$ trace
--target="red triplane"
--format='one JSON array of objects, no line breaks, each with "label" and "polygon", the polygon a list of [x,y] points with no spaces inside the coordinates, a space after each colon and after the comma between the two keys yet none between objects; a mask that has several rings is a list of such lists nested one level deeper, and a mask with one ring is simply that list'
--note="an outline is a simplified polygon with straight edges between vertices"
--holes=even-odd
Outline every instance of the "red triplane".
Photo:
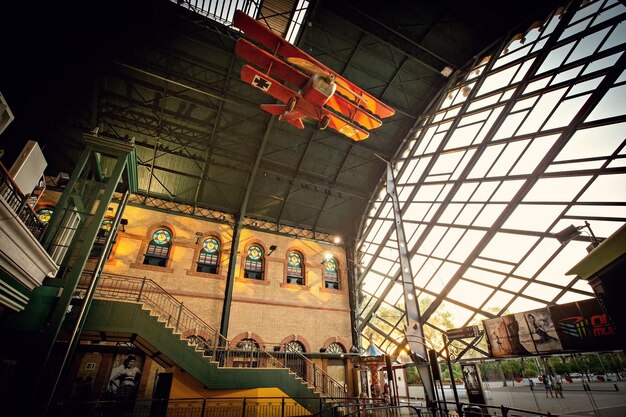
[{"label": "red triplane", "polygon": [[239,38],[236,44],[236,54],[255,66],[243,65],[241,72],[241,79],[285,104],[262,104],[260,108],[301,129],[304,128],[303,118],[309,117],[316,121],[319,129],[330,128],[356,141],[366,139],[369,135],[368,131],[382,125],[381,118],[391,117],[396,111],[353,84],[270,30],[240,10],[235,12],[233,25],[272,53],[265,50],[243,38]]}]

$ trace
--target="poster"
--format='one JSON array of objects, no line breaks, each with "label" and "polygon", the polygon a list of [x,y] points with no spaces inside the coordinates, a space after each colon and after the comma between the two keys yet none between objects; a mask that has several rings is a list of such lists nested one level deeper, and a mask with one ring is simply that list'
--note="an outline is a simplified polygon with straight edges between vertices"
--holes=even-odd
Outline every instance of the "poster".
[{"label": "poster", "polygon": [[524,314],[530,334],[535,346],[537,353],[557,352],[562,350],[562,346],[557,334],[557,332],[548,308],[543,308],[526,312]]},{"label": "poster", "polygon": [[538,353],[525,317],[523,313],[506,315],[498,318],[484,320],[483,323],[492,357],[504,357],[530,355]]},{"label": "poster", "polygon": [[138,391],[139,383],[141,378],[144,361],[143,354],[116,354],[113,361],[112,368],[104,388],[104,399],[120,401],[131,401],[135,399]]},{"label": "poster", "polygon": [[468,397],[468,402],[475,404],[486,404],[482,387],[482,381],[478,367],[473,362],[468,364],[461,364],[462,373],[463,373],[464,384]]},{"label": "poster", "polygon": [[491,356],[495,358],[543,354],[547,353],[614,350],[619,350],[621,346],[610,321],[597,299],[593,298],[586,300],[543,308],[504,316],[483,321]]}]

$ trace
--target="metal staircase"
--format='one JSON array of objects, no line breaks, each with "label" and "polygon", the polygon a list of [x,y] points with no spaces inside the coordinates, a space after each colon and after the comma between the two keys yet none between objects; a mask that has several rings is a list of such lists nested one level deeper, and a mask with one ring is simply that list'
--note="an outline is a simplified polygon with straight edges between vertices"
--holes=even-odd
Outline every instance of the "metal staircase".
[{"label": "metal staircase", "polygon": [[[208,389],[244,389],[266,387],[278,388],[309,410],[320,409],[321,403],[343,401],[346,395],[343,386],[321,370],[316,364],[298,352],[276,352],[259,349],[249,350],[233,347],[227,339],[152,280],[109,274],[101,274],[91,309],[83,330],[83,338],[97,339],[108,333],[122,339],[130,340],[163,366],[177,365],[192,375]],[[78,299],[82,298],[91,278],[91,274],[84,274],[74,295]]]}]

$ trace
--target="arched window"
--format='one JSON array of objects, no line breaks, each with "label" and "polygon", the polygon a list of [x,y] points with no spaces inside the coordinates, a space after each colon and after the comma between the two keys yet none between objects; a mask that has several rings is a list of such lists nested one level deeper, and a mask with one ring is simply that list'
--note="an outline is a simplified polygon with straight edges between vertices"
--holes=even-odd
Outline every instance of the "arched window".
[{"label": "arched window", "polygon": [[324,267],[323,276],[324,284],[325,288],[334,289],[340,289],[339,282],[339,278],[337,261],[333,258],[329,258],[324,260]]},{"label": "arched window", "polygon": [[264,278],[264,262],[263,255],[264,257],[263,249],[259,245],[253,244],[248,248],[247,255],[245,260],[244,273],[244,277],[252,279],[263,280]]},{"label": "arched window", "polygon": [[251,367],[255,368],[259,366],[258,361],[258,355],[254,352],[260,349],[260,347],[256,340],[252,338],[243,339],[236,344],[236,348],[235,352],[232,352],[233,360],[233,366],[238,367]]},{"label": "arched window", "polygon": [[337,354],[345,353],[344,349],[341,344],[337,343],[331,343],[326,349],[326,353]]},{"label": "arched window", "polygon": [[144,259],[144,264],[149,265],[162,266],[162,267],[166,266],[167,261],[171,245],[170,241],[171,239],[171,232],[168,230],[163,228],[155,231],[149,244]]},{"label": "arched window", "polygon": [[288,352],[293,352],[304,353],[305,349],[302,343],[294,340],[287,343],[286,343],[285,347],[285,351]]},{"label": "arched window", "polygon": [[37,216],[40,222],[45,225],[49,222],[54,212],[54,210],[49,208],[44,208],[46,209],[41,209],[36,212]]},{"label": "arched window", "polygon": [[216,274],[218,273],[218,269],[220,252],[220,245],[218,240],[213,237],[209,237],[203,241],[202,246],[200,250],[198,259],[197,264],[197,272],[202,272]]},{"label": "arched window", "polygon": [[104,248],[107,238],[111,232],[113,224],[113,219],[109,218],[105,218],[102,222],[99,230],[90,253],[90,257],[95,258],[100,256]]},{"label": "arched window", "polygon": [[245,351],[252,351],[257,350],[260,348],[258,343],[255,339],[251,338],[245,338],[247,339],[243,339],[236,344],[237,349],[239,349]]},{"label": "arched window", "polygon": [[285,352],[287,353],[285,356],[285,364],[290,370],[298,375],[304,379],[306,374],[306,367],[302,359],[301,354],[305,352],[305,349],[302,343],[298,341],[293,340],[285,344]]},{"label": "arched window", "polygon": [[292,251],[288,253],[287,260],[287,283],[292,284],[304,285],[304,270],[303,259],[302,254],[297,251]]}]

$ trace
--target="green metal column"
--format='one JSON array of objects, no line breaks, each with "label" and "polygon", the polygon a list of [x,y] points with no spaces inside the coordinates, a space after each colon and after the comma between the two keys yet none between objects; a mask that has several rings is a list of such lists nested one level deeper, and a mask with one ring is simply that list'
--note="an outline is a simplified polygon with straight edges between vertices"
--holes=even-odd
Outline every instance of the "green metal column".
[{"label": "green metal column", "polygon": [[[20,395],[21,406],[35,415],[44,416],[53,395],[57,381],[70,349],[71,329],[77,318],[72,309],[81,308],[73,305],[74,295],[104,217],[116,191],[126,173],[125,189],[136,193],[136,163],[134,147],[122,141],[85,135],[86,146],[68,184],[57,205],[52,221],[44,239],[44,247],[53,255],[56,251],[65,254],[57,261],[61,263],[59,278],[49,279],[34,293],[30,304],[50,306],[45,308],[34,308],[31,312],[25,311],[25,317],[32,316],[29,320],[38,325],[33,327],[24,356],[19,365],[20,374],[28,375],[30,389]],[[107,158],[112,175],[105,177],[102,173],[103,156]],[[75,226],[64,223],[65,219],[76,216],[79,220]]]}]

